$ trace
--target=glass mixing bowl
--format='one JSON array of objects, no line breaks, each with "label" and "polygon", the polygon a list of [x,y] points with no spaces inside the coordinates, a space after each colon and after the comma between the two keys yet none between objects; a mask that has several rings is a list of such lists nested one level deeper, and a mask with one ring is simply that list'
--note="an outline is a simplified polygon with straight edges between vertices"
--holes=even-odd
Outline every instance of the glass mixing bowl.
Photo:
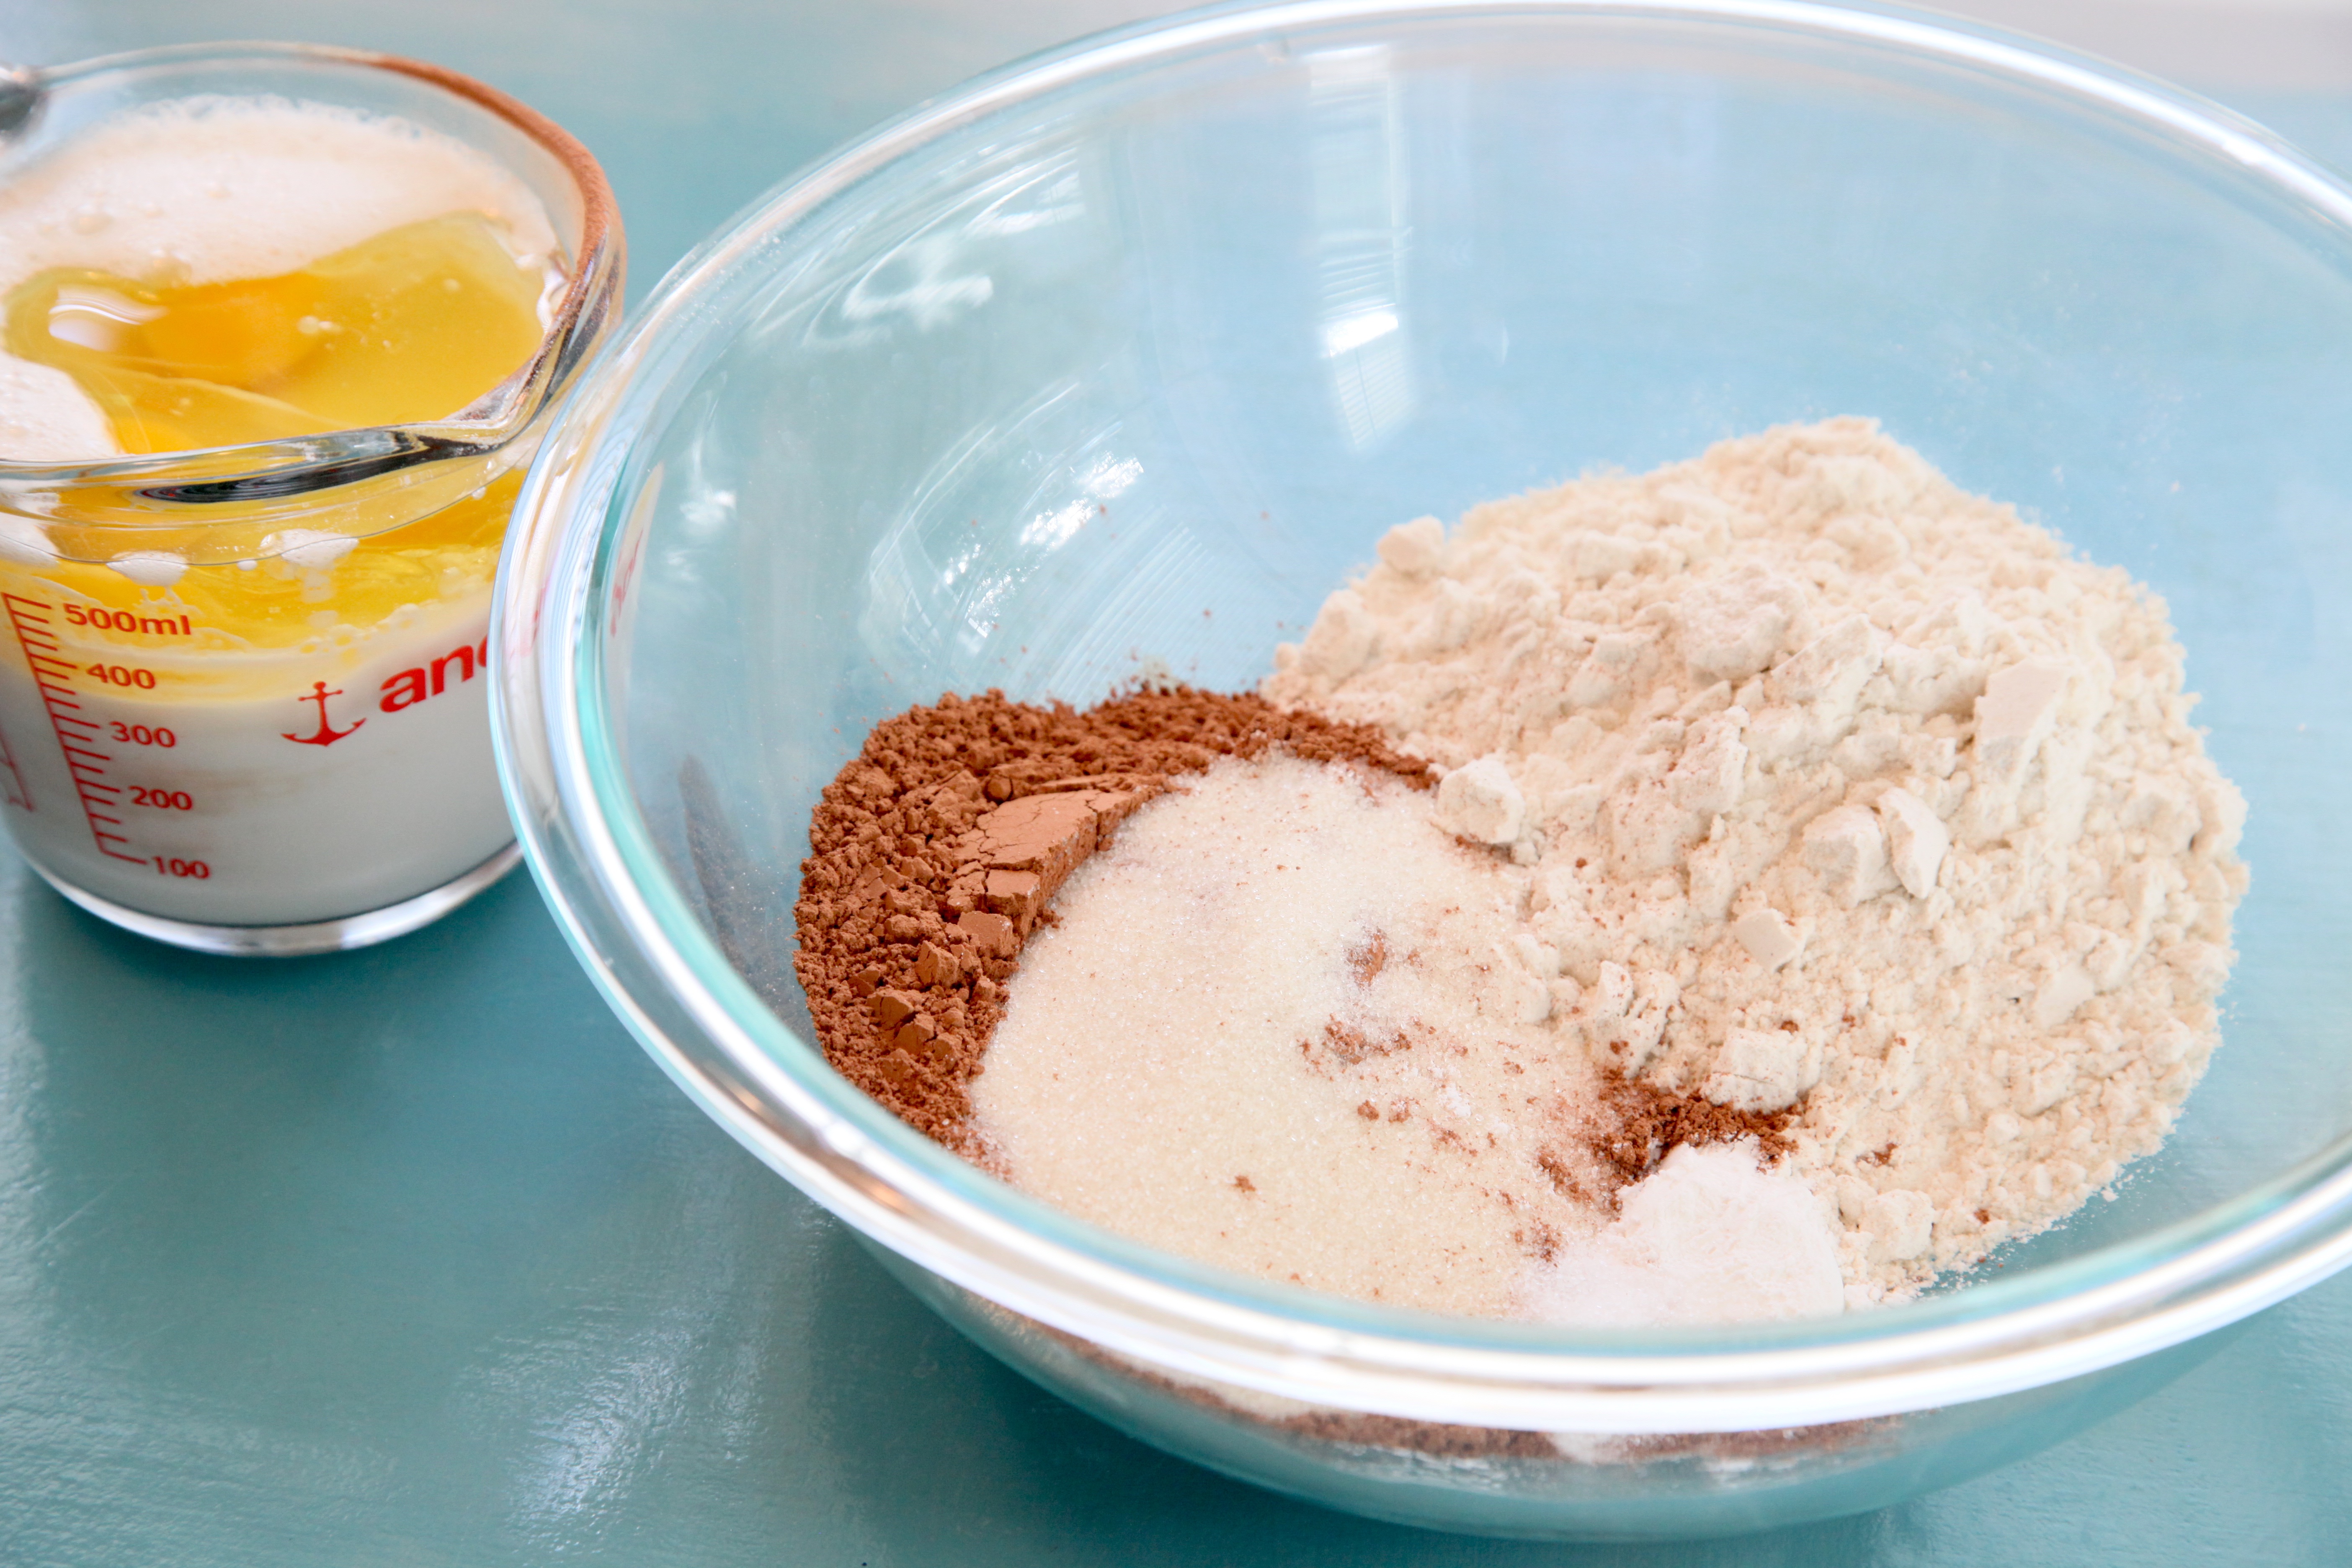
[{"label": "glass mixing bowl", "polygon": [[[910,113],[779,189],[677,269],[572,405],[533,472],[501,577],[499,743],[528,854],[584,963],[656,1058],[738,1140],[859,1232],[914,1290],[1014,1366],[1134,1435],[1233,1474],[1366,1514],[1464,1531],[1564,1537],[1699,1536],[1877,1507],[2046,1445],[2179,1373],[2231,1325],[2352,1256],[2352,1054],[2343,1047],[2352,854],[2337,783],[2352,766],[2341,670],[2352,602],[2352,192],[2259,129],[2163,85],[1958,22],[1772,0],[1413,4],[1336,1],[1195,13],[1030,60]],[[1611,465],[1636,470],[1777,421],[1871,414],[1968,489],[2006,500],[2169,597],[2217,759],[2251,799],[2249,897],[2221,1048],[2168,1148],[2068,1223],[1913,1305],[1803,1323],[1613,1334],[1415,1316],[1222,1274],[1124,1241],[1042,1206],[911,1133],[830,1070],[788,962],[808,810],[873,721],[946,689],[1093,700],[1150,667],[1213,688],[1247,688],[1389,525]]]}]

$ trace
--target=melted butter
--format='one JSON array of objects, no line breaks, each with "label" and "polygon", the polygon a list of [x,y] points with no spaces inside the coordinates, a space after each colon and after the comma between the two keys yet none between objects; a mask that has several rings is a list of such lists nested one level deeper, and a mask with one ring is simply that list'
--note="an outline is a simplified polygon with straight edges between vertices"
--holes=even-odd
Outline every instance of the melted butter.
[{"label": "melted butter", "polygon": [[351,428],[446,418],[477,400],[525,363],[541,336],[536,308],[543,274],[516,261],[487,217],[465,211],[401,226],[276,278],[167,287],[83,268],[57,268],[30,277],[6,296],[6,349],[16,357],[64,370],[99,405],[125,453],[170,452]]},{"label": "melted butter", "polygon": [[140,644],[154,653],[295,649],[314,643],[329,647],[395,618],[406,605],[419,610],[487,591],[521,475],[512,471],[474,495],[415,521],[361,539],[350,552],[329,567],[304,570],[281,557],[259,560],[251,568],[227,564],[192,566],[166,590],[143,587],[103,564],[65,562],[43,568],[37,575],[87,604],[150,616],[185,614],[192,630],[186,638],[121,637],[100,635],[98,640]]},{"label": "melted butter", "polygon": [[[29,279],[5,297],[5,347],[13,355],[63,369],[100,405],[125,453],[166,452],[450,416],[518,371],[539,344],[541,269],[517,262],[488,219],[467,211],[401,226],[282,276],[201,285],[161,285],[85,269],[56,268]],[[415,611],[486,591],[520,477],[512,473],[426,517],[362,537],[332,565],[310,570],[282,557],[191,568],[160,594],[101,564],[58,563],[37,574],[92,606],[188,616],[189,635],[147,649],[157,655],[330,647]],[[99,638],[153,645],[152,637]]]}]

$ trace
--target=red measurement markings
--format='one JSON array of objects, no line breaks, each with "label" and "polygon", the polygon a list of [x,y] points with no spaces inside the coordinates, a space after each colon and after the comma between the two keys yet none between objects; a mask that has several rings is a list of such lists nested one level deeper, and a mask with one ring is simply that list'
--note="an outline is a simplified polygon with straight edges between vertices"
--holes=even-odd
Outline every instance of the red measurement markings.
[{"label": "red measurement markings", "polygon": [[99,850],[111,858],[146,866],[149,858],[125,852],[130,842],[117,816],[121,787],[106,782],[106,764],[113,760],[111,754],[97,749],[103,724],[84,714],[70,681],[78,671],[74,663],[61,657],[62,647],[53,631],[52,608],[47,603],[1,591],[0,600],[42,698]]},{"label": "red measurement markings", "polygon": [[184,637],[192,634],[192,624],[189,616],[146,616],[131,610],[115,610],[103,606],[89,606],[68,602],[63,607],[65,617],[72,626],[92,627],[129,634]]}]

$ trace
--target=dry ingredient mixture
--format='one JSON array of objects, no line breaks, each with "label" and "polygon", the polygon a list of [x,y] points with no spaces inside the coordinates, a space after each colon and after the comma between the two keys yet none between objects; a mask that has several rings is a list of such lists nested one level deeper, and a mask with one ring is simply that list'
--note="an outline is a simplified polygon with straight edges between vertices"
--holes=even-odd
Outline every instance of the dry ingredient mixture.
[{"label": "dry ingredient mixture", "polygon": [[970,1125],[969,1089],[999,1018],[1022,942],[1055,917],[1050,902],[1065,879],[1137,806],[1166,788],[1171,776],[1201,771],[1223,756],[1259,757],[1274,747],[1307,763],[1347,763],[1426,789],[1428,764],[1391,749],[1372,728],[1280,712],[1260,698],[1180,690],[1137,693],[1084,712],[1010,702],[996,691],[967,700],[951,695],[878,724],[814,809],[796,918],[800,942],[794,963],[822,1044],[834,1066],[912,1126],[968,1156],[986,1155]]},{"label": "dry ingredient mixture", "polygon": [[1365,577],[1336,594],[1255,699],[1146,693],[1082,714],[951,698],[882,725],[818,807],[801,913],[801,973],[832,1059],[908,1121],[1049,1200],[1155,1244],[1265,1276],[1433,1310],[1592,1323],[1803,1315],[1895,1298],[2064,1215],[2160,1142],[2215,1042],[2244,805],[2203,754],[2162,604],[2118,570],[2089,566],[2007,508],[1963,493],[1865,420],[1777,429],[1643,477],[1601,477],[1391,531]]},{"label": "dry ingredient mixture", "polygon": [[[1650,1321],[1838,1309],[1842,1296],[1833,1235],[1800,1184],[1760,1169],[1761,1134],[1780,1144],[1778,1123],[1697,1100],[1682,1104],[1675,1148],[1627,1124],[1654,1108],[1611,1092],[1611,1068],[1526,1007],[1514,946],[1526,933],[1508,862],[1447,832],[1428,794],[1277,754],[1220,762],[1138,815],[1062,889],[1060,923],[1033,942],[971,1094],[974,1131],[1019,1185],[1060,1208],[1174,1252],[1318,1289],[1439,1313],[1592,1321]],[[1598,1312],[1559,1285],[1599,1271],[1618,1286]],[[1658,1193],[1679,1195],[1680,1248],[1653,1223]],[[1695,1250],[1700,1266],[1678,1271],[1675,1258]]]}]

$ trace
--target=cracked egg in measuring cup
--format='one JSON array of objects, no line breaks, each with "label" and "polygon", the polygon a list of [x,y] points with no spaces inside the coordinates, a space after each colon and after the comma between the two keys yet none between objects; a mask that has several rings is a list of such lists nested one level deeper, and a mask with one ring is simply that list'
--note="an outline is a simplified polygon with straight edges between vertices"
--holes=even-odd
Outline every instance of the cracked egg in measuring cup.
[{"label": "cracked egg in measuring cup", "polygon": [[149,935],[222,951],[308,951],[381,939],[433,918],[497,876],[513,858],[488,730],[488,624],[494,567],[537,417],[593,343],[618,289],[618,237],[594,163],[551,124],[461,77],[381,58],[279,46],[262,58],[301,92],[184,93],[117,106],[12,157],[0,183],[0,784],[12,837],[46,878],[84,907]]}]

